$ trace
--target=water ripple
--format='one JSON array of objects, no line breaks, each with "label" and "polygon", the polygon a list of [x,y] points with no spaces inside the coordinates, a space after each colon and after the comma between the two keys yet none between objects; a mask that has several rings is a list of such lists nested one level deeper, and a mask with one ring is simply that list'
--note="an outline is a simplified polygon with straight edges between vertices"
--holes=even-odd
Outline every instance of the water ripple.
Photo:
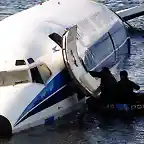
[{"label": "water ripple", "polygon": [[[47,144],[137,144],[144,143],[144,118],[133,118],[129,120],[106,118],[96,115],[87,114],[84,121],[84,129],[78,129],[78,123],[74,120],[75,122],[71,123],[65,122],[65,124],[60,127],[49,128],[46,126],[41,126],[33,129],[27,132],[23,132],[15,135],[10,143],[13,144],[40,144],[38,143]],[[132,37],[132,49],[130,58],[124,61],[123,68],[127,70],[130,78],[141,85],[143,85],[144,79],[144,37]],[[10,15],[28,8],[38,3],[41,0],[0,0],[0,20]],[[115,11],[134,6],[138,5],[142,2],[139,0],[99,0],[99,2],[103,3]],[[141,17],[130,20],[129,23],[136,27],[144,29],[144,19],[142,15]]]}]

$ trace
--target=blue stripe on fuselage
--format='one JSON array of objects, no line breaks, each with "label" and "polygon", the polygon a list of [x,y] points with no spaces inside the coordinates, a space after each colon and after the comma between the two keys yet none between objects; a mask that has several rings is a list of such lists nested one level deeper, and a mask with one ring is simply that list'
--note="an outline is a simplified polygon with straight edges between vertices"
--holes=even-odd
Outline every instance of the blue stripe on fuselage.
[{"label": "blue stripe on fuselage", "polygon": [[20,116],[17,121],[15,125],[21,120],[19,119],[21,119],[27,115],[32,109],[36,107],[43,101],[49,97],[65,85],[70,81],[71,81],[70,77],[66,69],[65,69],[60,72],[48,82],[44,89],[38,94],[26,108]]},{"label": "blue stripe on fuselage", "polygon": [[68,85],[65,86],[65,87],[61,89],[53,95],[47,98],[41,103],[35,107],[35,108],[31,110],[23,117],[15,124],[15,126],[17,125],[26,119],[35,114],[42,111],[43,110],[44,110],[56,104],[74,94],[74,92],[70,86]]}]

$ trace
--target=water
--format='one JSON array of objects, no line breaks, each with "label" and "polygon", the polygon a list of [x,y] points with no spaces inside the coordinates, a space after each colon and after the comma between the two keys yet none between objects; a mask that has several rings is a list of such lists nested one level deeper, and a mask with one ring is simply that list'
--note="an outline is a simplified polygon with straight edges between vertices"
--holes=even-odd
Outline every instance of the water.
[{"label": "water", "polygon": [[[47,144],[139,144],[144,143],[144,117],[135,117],[131,119],[125,120],[127,119],[112,119],[107,117],[105,118],[97,115],[87,114],[84,121],[84,127],[80,129],[76,120],[72,120],[69,124],[68,122],[61,126],[51,129],[46,126],[41,126],[35,129],[35,128],[26,132],[21,133],[14,135],[10,143],[15,144],[40,144],[38,143]],[[142,86],[144,83],[144,68],[143,70],[144,64],[144,38],[140,37],[132,37],[132,49],[130,58],[124,62],[124,69],[128,70],[130,78]],[[28,8],[35,4],[39,3],[39,0],[0,0],[0,18],[1,20],[10,15]],[[128,8],[137,5],[143,1],[141,0],[98,0],[114,10],[120,10],[124,8]],[[129,21],[130,24],[136,27],[143,28],[144,20],[143,16],[140,17],[133,20]]]},{"label": "water", "polygon": [[1,20],[8,16],[20,11],[21,11],[30,7],[38,3],[40,0],[31,0],[33,1],[29,0],[0,0],[0,18]]}]

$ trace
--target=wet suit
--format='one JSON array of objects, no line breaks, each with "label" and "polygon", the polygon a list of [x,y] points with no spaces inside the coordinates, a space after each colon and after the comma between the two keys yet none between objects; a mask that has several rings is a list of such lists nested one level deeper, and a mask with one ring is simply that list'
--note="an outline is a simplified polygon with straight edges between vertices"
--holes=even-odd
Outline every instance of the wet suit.
[{"label": "wet suit", "polygon": [[121,79],[117,84],[117,94],[119,98],[119,101],[122,103],[135,103],[135,99],[136,93],[133,92],[134,88],[135,90],[139,90],[140,88],[140,86],[135,83],[127,78],[123,79]]},{"label": "wet suit", "polygon": [[100,86],[101,92],[101,96],[100,96],[102,100],[105,104],[108,103],[113,103],[115,91],[115,87],[117,83],[117,82],[114,76],[109,72],[105,73],[107,72],[100,71],[102,72],[89,71],[89,72],[91,76],[101,78],[101,82]]}]

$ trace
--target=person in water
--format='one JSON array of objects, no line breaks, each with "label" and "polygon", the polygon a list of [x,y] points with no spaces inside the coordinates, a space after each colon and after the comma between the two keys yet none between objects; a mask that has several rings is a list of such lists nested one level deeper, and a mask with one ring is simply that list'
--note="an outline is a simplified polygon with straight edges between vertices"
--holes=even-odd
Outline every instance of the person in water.
[{"label": "person in water", "polygon": [[101,71],[99,72],[93,71],[89,71],[89,72],[91,76],[101,78],[100,91],[101,89],[101,97],[100,95],[101,99],[105,102],[103,103],[111,103],[114,99],[115,87],[117,83],[116,79],[115,78],[110,71],[108,67],[103,67]]},{"label": "person in water", "polygon": [[129,80],[127,71],[123,70],[125,71],[121,71],[120,74],[120,80],[117,84],[117,95],[119,98],[120,102],[123,102],[121,103],[125,102],[129,103],[130,102],[134,102],[135,100],[136,93],[133,92],[134,88],[135,90],[139,90],[140,88],[140,86],[133,82],[134,81]]}]

